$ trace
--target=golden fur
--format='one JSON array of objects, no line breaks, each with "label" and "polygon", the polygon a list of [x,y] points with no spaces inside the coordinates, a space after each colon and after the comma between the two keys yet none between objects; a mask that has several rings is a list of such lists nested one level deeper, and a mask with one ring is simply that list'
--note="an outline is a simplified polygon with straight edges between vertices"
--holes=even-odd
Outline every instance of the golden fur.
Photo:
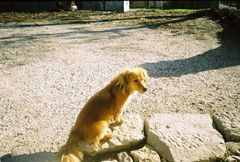
[{"label": "golden fur", "polygon": [[82,109],[76,121],[74,126],[71,131],[68,139],[66,144],[60,149],[59,155],[62,162],[78,162],[82,161],[83,157],[81,150],[79,150],[78,143],[81,141],[85,141],[90,144],[99,144],[111,138],[111,135],[105,133],[106,128],[108,127],[110,122],[114,122],[118,125],[122,124],[123,121],[121,117],[123,111],[124,105],[131,94],[132,94],[136,91],[140,93],[144,93],[147,89],[146,87],[147,73],[144,69],[140,68],[134,68],[126,70],[117,76],[104,88],[98,92],[90,98]]}]

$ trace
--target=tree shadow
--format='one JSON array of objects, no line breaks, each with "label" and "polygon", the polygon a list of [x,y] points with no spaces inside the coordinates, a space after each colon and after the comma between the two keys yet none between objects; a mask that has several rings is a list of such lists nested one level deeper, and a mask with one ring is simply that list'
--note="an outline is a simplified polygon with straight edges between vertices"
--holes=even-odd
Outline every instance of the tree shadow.
[{"label": "tree shadow", "polygon": [[122,21],[131,21],[138,20],[143,18],[147,20],[151,20],[166,19],[180,19],[180,20],[184,19],[188,19],[194,15],[192,14],[188,15],[176,15],[160,16],[156,15],[150,16],[137,16],[122,18],[109,18],[91,19],[77,19],[73,17],[74,18],[61,18],[60,16],[59,21],[49,20],[54,22],[46,23],[42,23],[44,24],[38,23],[31,23],[25,24],[26,23],[13,24],[4,25],[6,24],[0,24],[0,29],[11,28],[20,28],[31,27],[50,26],[64,25],[79,24],[83,24],[100,23],[104,23]]},{"label": "tree shadow", "polygon": [[125,31],[138,29],[145,28],[153,29],[166,25],[171,24],[178,23],[189,20],[196,19],[205,15],[210,11],[206,10],[203,10],[205,11],[201,11],[194,13],[193,13],[186,15],[171,15],[163,16],[159,15],[143,16],[138,16],[123,18],[119,18],[111,19],[113,18],[94,20],[77,20],[73,18],[71,19],[66,19],[69,21],[58,22],[60,23],[40,24],[0,24],[0,29],[11,28],[22,28],[29,27],[50,26],[57,25],[78,24],[101,23],[119,21],[134,20],[138,20],[142,18],[146,19],[148,21],[139,22],[135,24],[130,26],[111,28],[112,29],[95,30],[91,30],[87,28],[81,27],[69,28],[72,30],[70,31],[58,33],[52,33],[30,34],[25,34],[15,35],[4,37],[0,37],[0,45],[5,45],[17,42],[28,41],[38,40],[45,39],[53,37],[60,37],[65,38],[72,35],[83,34],[90,34],[95,35],[103,33],[111,33],[118,34],[117,37],[126,36],[123,34],[121,34],[121,31]]},{"label": "tree shadow", "polygon": [[220,23],[223,28],[222,32],[217,33],[217,38],[219,42],[220,46],[218,48],[210,50],[201,54],[189,58],[174,60],[164,61],[152,62],[148,62],[141,65],[142,67],[146,69],[151,77],[178,77],[189,74],[194,74],[205,71],[218,69],[236,66],[240,65],[240,40],[238,32],[233,28],[226,24],[222,22]]},{"label": "tree shadow", "polygon": [[[96,40],[106,39],[105,33],[113,34],[108,37],[108,39],[113,39],[117,37],[123,37],[127,35],[121,31],[127,31],[139,29],[143,28],[154,29],[161,27],[165,25],[180,23],[189,20],[193,20],[202,17],[208,17],[215,20],[214,13],[212,10],[205,10],[185,15],[173,15],[163,16],[159,15],[147,16],[138,16],[132,17],[111,19],[89,20],[80,20],[76,21],[73,18],[73,22],[69,22],[66,24],[77,23],[89,23],[108,22],[117,21],[132,20],[136,20],[141,18],[145,18],[152,21],[144,21],[133,25],[123,26],[112,28],[105,29],[101,30],[92,30],[85,27],[81,27],[69,28],[70,30],[66,32],[41,33],[39,34],[27,34],[15,35],[4,37],[0,37],[0,45],[4,45],[28,41],[34,41],[51,38],[62,38],[67,39],[78,38],[86,43]],[[221,46],[217,48],[198,55],[190,58],[176,60],[162,61],[151,63],[146,63],[141,66],[145,68],[149,71],[149,75],[153,77],[168,77],[185,75],[191,73],[197,73],[203,71],[228,67],[239,65],[239,50],[240,46],[239,45],[239,39],[236,39],[236,32],[229,28],[225,24],[221,23],[223,30],[222,32],[218,33],[218,39],[221,45]],[[0,25],[0,28],[11,27],[15,28],[30,27],[35,27],[30,24],[23,24],[23,27],[21,24]],[[94,36],[94,39],[86,39],[85,35],[90,35]],[[57,25],[55,24],[44,24],[44,26],[51,25]],[[63,23],[58,25],[64,25]]]},{"label": "tree shadow", "polygon": [[[113,22],[120,21],[118,22],[125,21],[132,21],[137,20],[144,19],[147,21],[143,23],[141,27],[145,27],[150,25],[154,22],[151,21],[156,21],[156,24],[161,25],[172,23],[176,23],[184,21],[198,18],[203,16],[210,12],[209,10],[203,10],[201,11],[200,11],[188,14],[168,15],[143,15],[131,16],[115,17],[111,17],[111,16],[107,18],[105,17],[97,19],[96,18],[92,19],[90,19],[82,17],[68,16],[60,16],[47,19],[50,23],[42,23],[44,24],[38,23],[12,23],[7,25],[3,24],[0,24],[0,29],[9,28],[21,28],[29,27],[50,26],[61,25],[80,24],[101,23]],[[103,16],[103,12],[98,15]],[[167,21],[161,21],[163,20],[169,20]],[[55,20],[57,19],[58,21]],[[147,22],[150,21],[152,22]]]}]

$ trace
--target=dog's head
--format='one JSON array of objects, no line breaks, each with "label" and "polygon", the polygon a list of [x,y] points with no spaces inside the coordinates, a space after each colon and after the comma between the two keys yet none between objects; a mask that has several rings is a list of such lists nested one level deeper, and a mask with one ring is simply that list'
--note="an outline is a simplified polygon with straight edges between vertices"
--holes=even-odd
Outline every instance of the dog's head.
[{"label": "dog's head", "polygon": [[133,68],[125,71],[118,76],[117,79],[116,85],[121,89],[126,91],[127,93],[131,94],[135,92],[136,91],[140,93],[143,93],[147,91],[146,82],[148,79],[147,71],[142,68]]}]

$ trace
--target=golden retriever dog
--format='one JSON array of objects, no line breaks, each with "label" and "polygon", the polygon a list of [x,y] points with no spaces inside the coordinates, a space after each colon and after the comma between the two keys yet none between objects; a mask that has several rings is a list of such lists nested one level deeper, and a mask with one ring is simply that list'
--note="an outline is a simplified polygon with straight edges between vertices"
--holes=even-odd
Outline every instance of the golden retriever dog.
[{"label": "golden retriever dog", "polygon": [[59,152],[59,156],[62,162],[81,162],[83,159],[83,154],[80,149],[78,145],[80,141],[85,141],[89,144],[95,144],[99,145],[108,140],[112,137],[111,134],[107,134],[105,131],[108,127],[111,122],[117,125],[122,125],[123,121],[121,117],[122,115],[124,106],[129,97],[135,92],[143,93],[147,90],[146,86],[146,82],[148,77],[147,73],[144,69],[140,68],[133,68],[127,70],[123,72],[117,76],[104,88],[91,97],[87,102],[80,112],[74,125],[71,131],[68,139],[66,144],[61,148]]}]

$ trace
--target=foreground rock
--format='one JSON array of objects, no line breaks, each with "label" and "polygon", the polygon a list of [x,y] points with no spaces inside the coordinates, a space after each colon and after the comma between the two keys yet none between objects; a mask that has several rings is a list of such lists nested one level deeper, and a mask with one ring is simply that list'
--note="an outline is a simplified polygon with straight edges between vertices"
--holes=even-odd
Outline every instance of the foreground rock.
[{"label": "foreground rock", "polygon": [[226,141],[231,141],[240,142],[240,113],[235,112],[225,112],[227,113],[222,112],[220,113],[216,113],[213,118],[216,125],[218,129],[222,134],[224,137]]},{"label": "foreground rock", "polygon": [[220,133],[216,131],[213,127],[213,123],[210,115],[204,114],[156,114],[149,119],[146,123],[147,143],[154,147],[155,150],[166,159],[169,161],[179,162],[182,161],[214,161],[222,158],[226,150],[226,147],[223,139]]},{"label": "foreground rock", "polygon": [[139,143],[143,142],[144,138],[144,122],[138,114],[127,114],[125,118],[125,122],[121,126],[117,126],[112,130],[109,129],[108,132],[112,134],[113,138],[106,142],[100,147],[98,147],[95,145],[89,145],[85,143],[81,143],[80,145],[81,149],[84,153],[84,154],[93,156],[94,155],[102,153],[111,152],[117,151],[125,149],[128,149],[139,144]]},{"label": "foreground rock", "polygon": [[142,148],[137,150],[135,150],[130,152],[130,155],[133,157],[134,161],[135,162],[161,162],[160,156],[157,153],[151,146],[147,145]]}]

